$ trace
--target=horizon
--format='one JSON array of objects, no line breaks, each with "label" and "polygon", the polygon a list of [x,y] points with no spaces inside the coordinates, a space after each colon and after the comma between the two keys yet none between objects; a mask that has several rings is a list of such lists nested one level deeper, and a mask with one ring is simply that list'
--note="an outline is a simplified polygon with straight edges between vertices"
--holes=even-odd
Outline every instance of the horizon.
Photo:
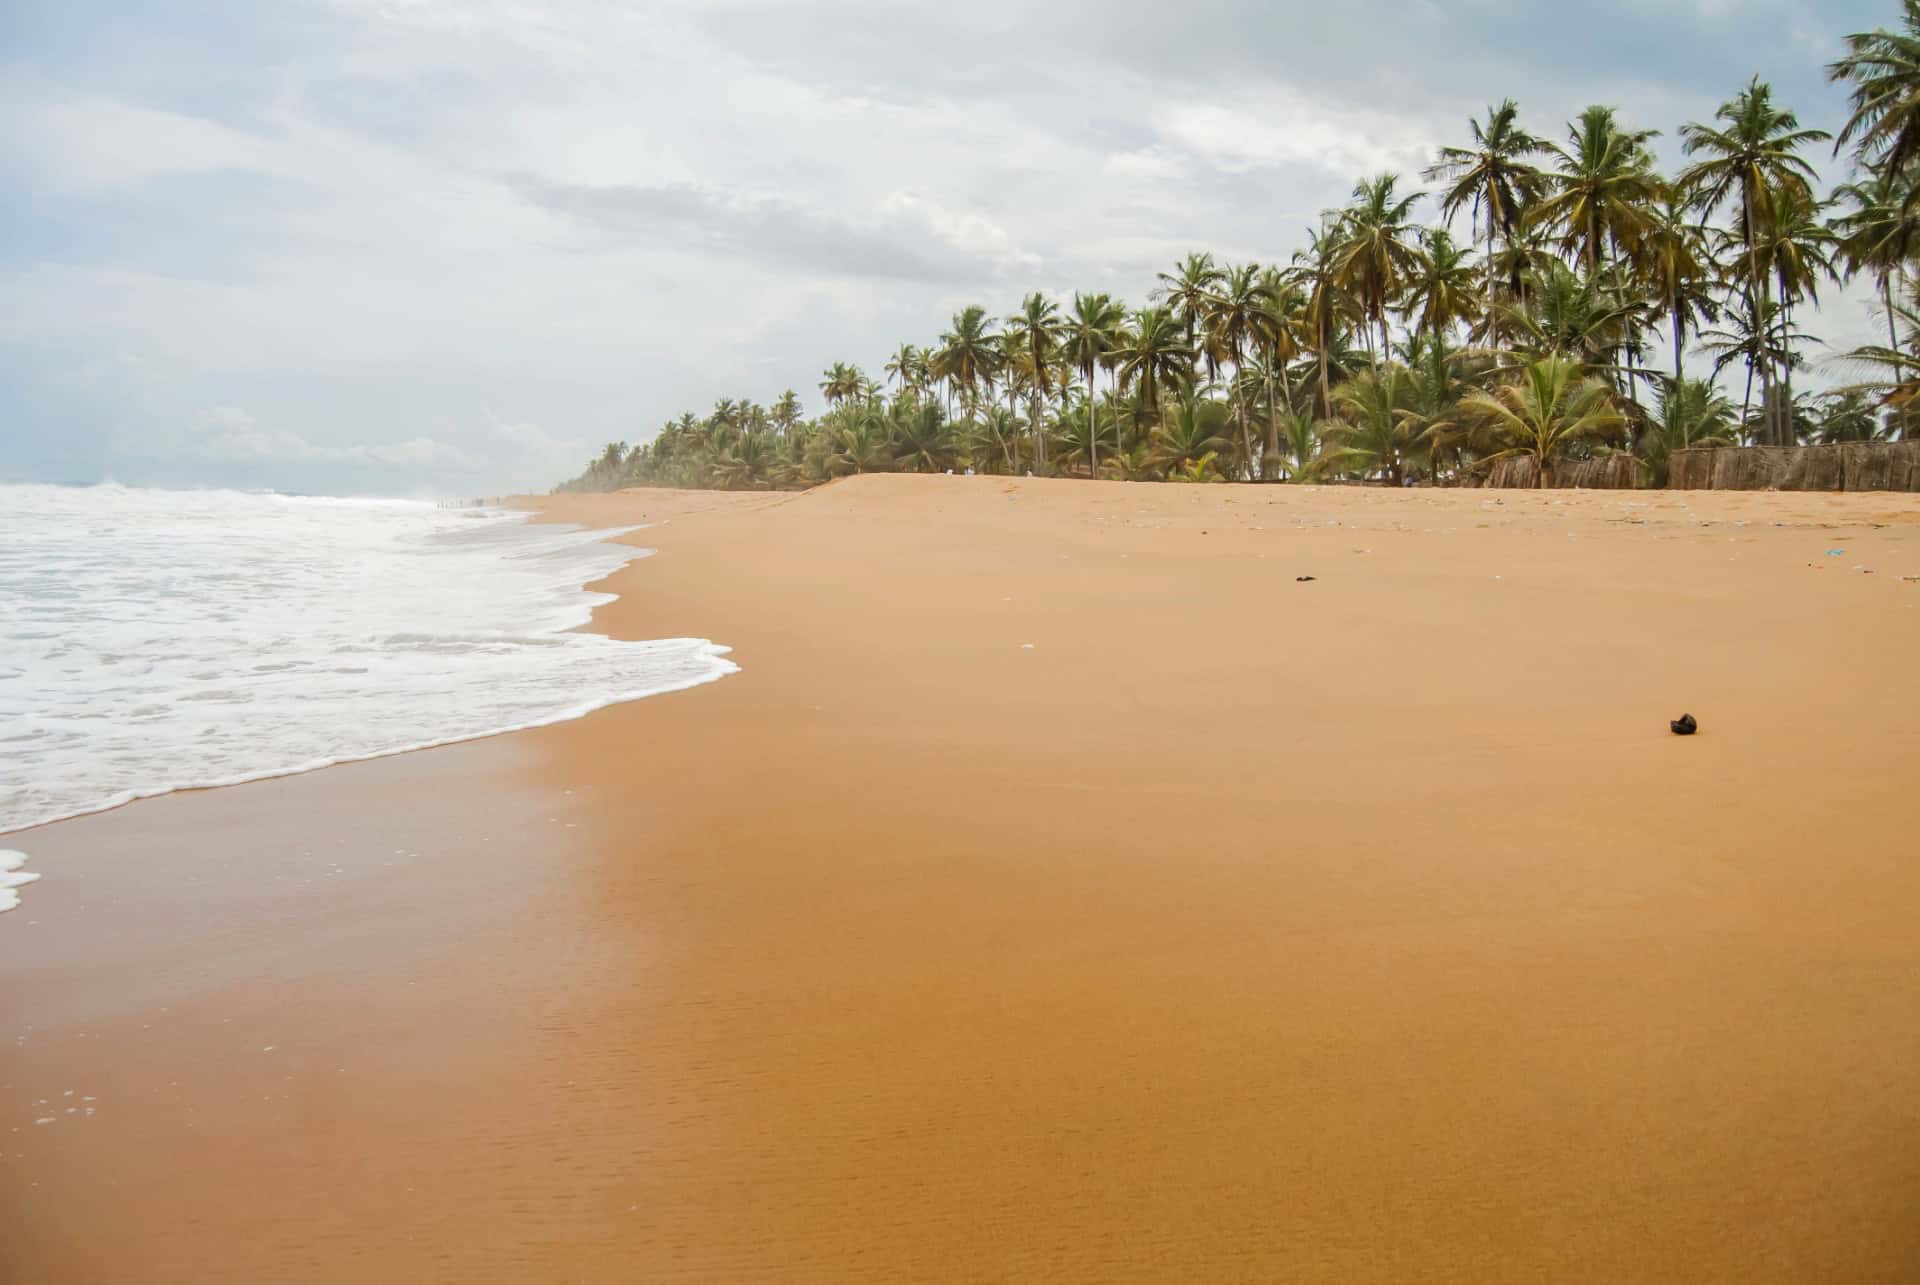
[{"label": "horizon", "polygon": [[[1547,39],[1581,12],[1561,3],[1516,24],[1496,7],[1274,11],[1225,0],[1170,28],[1146,5],[975,8],[967,19],[849,6],[663,3],[634,14],[604,3],[546,13],[503,3],[284,3],[212,23],[188,0],[37,6],[0,17],[11,51],[0,70],[10,126],[0,136],[0,177],[9,205],[0,384],[15,423],[0,479],[421,498],[546,490],[610,440],[645,442],[669,419],[738,396],[768,402],[790,387],[818,414],[820,371],[842,360],[876,373],[898,343],[928,344],[968,302],[1004,317],[1027,291],[1109,290],[1135,306],[1187,251],[1282,264],[1361,176],[1391,168],[1415,191],[1436,146],[1459,142],[1489,101],[1515,97],[1527,128],[1553,139],[1587,102],[1616,104],[1629,124],[1653,128],[1662,171],[1676,167],[1680,124],[1704,119],[1756,73],[1811,127],[1837,129],[1845,95],[1824,78],[1846,32],[1894,22],[1894,4],[1724,0],[1623,6],[1577,51]],[[1838,349],[1873,336],[1865,290],[1826,291],[1804,327]],[[1813,160],[1826,190],[1848,172],[1823,146]]]}]

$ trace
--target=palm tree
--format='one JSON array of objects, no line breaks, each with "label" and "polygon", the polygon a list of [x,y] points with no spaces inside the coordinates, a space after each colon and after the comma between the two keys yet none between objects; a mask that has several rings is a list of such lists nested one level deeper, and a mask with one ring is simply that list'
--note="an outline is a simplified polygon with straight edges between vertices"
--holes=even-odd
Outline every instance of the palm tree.
[{"label": "palm tree", "polygon": [[1899,344],[1894,315],[1894,279],[1899,276],[1904,294],[1908,265],[1920,250],[1920,212],[1912,201],[1912,179],[1899,174],[1881,173],[1842,186],[1835,191],[1835,200],[1848,202],[1853,208],[1834,222],[1839,262],[1850,277],[1867,271],[1874,275],[1888,329],[1889,351],[1896,353],[1895,377],[1899,377],[1897,352]]},{"label": "palm tree", "polygon": [[[1835,153],[1851,142],[1862,165],[1873,174],[1903,179],[1910,174],[1914,159],[1920,156],[1920,0],[1901,0],[1901,31],[1882,29],[1847,36],[1848,55],[1829,66],[1830,80],[1852,82],[1851,113],[1835,142]],[[1916,189],[1909,184],[1901,194],[1905,208],[1914,206]]]},{"label": "palm tree", "polygon": [[[1675,181],[1709,215],[1736,198],[1740,216],[1733,232],[1747,259],[1747,303],[1750,316],[1758,318],[1769,296],[1767,273],[1759,251],[1780,201],[1801,198],[1812,202],[1813,169],[1797,152],[1807,144],[1832,137],[1824,131],[1801,128],[1794,112],[1774,106],[1771,87],[1756,77],[1734,98],[1721,105],[1715,114],[1720,126],[1690,123],[1680,129],[1684,150],[1690,156],[1703,156]],[[1759,368],[1764,403],[1770,406],[1771,364]],[[1783,440],[1792,425],[1776,425],[1776,440]]]},{"label": "palm tree", "polygon": [[1415,339],[1427,333],[1440,333],[1473,316],[1477,307],[1474,291],[1476,274],[1470,260],[1470,250],[1456,244],[1444,227],[1424,231],[1425,260],[1417,277],[1407,284],[1405,308]]},{"label": "palm tree", "polygon": [[1025,422],[1007,408],[995,405],[969,425],[968,448],[973,463],[984,471],[993,471],[996,461],[1003,462],[1006,475],[1018,475],[1022,438],[1026,429]]},{"label": "palm tree", "polygon": [[[1795,342],[1807,338],[1784,323],[1782,306],[1770,299],[1762,300],[1757,314],[1736,310],[1727,312],[1722,327],[1700,331],[1703,349],[1716,357],[1712,372],[1717,379],[1726,368],[1740,362],[1750,371],[1771,369],[1786,362]],[[1791,441],[1782,441],[1779,421],[1774,416],[1781,409],[1771,397],[1771,387],[1763,388],[1762,421],[1756,440],[1791,445]],[[1742,407],[1742,422],[1745,426],[1752,404],[1751,376]]]},{"label": "palm tree", "polygon": [[1714,283],[1711,258],[1707,250],[1706,229],[1676,192],[1668,191],[1649,223],[1638,266],[1639,274],[1670,320],[1674,367],[1673,380],[1676,386],[1684,381],[1684,355],[1687,336],[1700,322],[1717,320],[1717,311],[1710,288]]},{"label": "palm tree", "polygon": [[1287,275],[1307,296],[1300,319],[1310,349],[1315,352],[1319,376],[1319,410],[1322,417],[1331,413],[1331,377],[1332,353],[1356,309],[1352,297],[1346,292],[1337,267],[1344,256],[1344,227],[1337,219],[1329,218],[1318,231],[1309,230],[1309,248],[1296,252]]},{"label": "palm tree", "polygon": [[995,323],[980,305],[969,305],[952,317],[952,329],[941,335],[938,346],[929,356],[927,365],[929,378],[945,382],[951,389],[961,393],[970,413],[974,409],[983,385],[990,388],[1004,358],[994,333]]},{"label": "palm tree", "polygon": [[1029,424],[1035,436],[1034,467],[1043,477],[1048,470],[1049,458],[1045,439],[1044,412],[1046,400],[1051,391],[1054,366],[1063,328],[1058,306],[1038,291],[1026,295],[1020,312],[1008,319],[1008,333],[1019,349],[1014,366],[1028,383],[1031,401]]},{"label": "palm tree", "polygon": [[1580,275],[1558,259],[1548,262],[1545,271],[1529,275],[1522,302],[1503,307],[1504,322],[1516,356],[1531,359],[1549,355],[1578,360],[1584,368],[1611,370],[1605,359],[1626,341],[1630,321],[1641,303],[1623,290],[1617,274],[1605,271],[1594,275]]},{"label": "palm tree", "polygon": [[1423,176],[1427,181],[1451,184],[1437,196],[1442,214],[1449,222],[1461,208],[1471,206],[1476,234],[1484,227],[1486,239],[1486,312],[1490,320],[1496,308],[1495,237],[1497,233],[1510,249],[1529,210],[1547,191],[1547,177],[1529,158],[1545,156],[1550,145],[1519,127],[1517,105],[1509,98],[1488,110],[1486,122],[1469,121],[1475,144],[1470,148],[1444,147]]},{"label": "palm tree", "polygon": [[791,433],[801,419],[802,408],[797,395],[792,389],[787,389],[776,400],[770,412],[770,419],[782,433]]},{"label": "palm tree", "polygon": [[1172,273],[1162,272],[1156,275],[1161,285],[1154,290],[1151,297],[1166,302],[1184,330],[1187,346],[1197,348],[1198,330],[1209,297],[1225,279],[1225,272],[1216,265],[1211,253],[1191,253]]},{"label": "palm tree", "polygon": [[1420,446],[1420,428],[1414,402],[1414,386],[1405,366],[1392,365],[1360,374],[1339,387],[1333,396],[1336,418],[1324,426],[1325,439],[1339,450],[1328,459],[1331,466],[1344,471],[1357,468],[1367,475],[1378,471],[1388,482],[1397,485],[1403,480],[1410,457]]},{"label": "palm tree", "polygon": [[[1818,304],[1818,288],[1821,281],[1835,276],[1834,250],[1837,239],[1824,217],[1824,206],[1816,202],[1810,194],[1788,189],[1777,197],[1772,218],[1759,249],[1761,260],[1770,270],[1772,284],[1778,288],[1783,328],[1791,329],[1794,305],[1803,298]],[[1793,405],[1792,372],[1799,361],[1790,343],[1786,344],[1782,370],[1783,398],[1788,406]]]},{"label": "palm tree", "polygon": [[1868,395],[1859,389],[1831,390],[1815,399],[1820,407],[1819,425],[1814,434],[1815,440],[1823,444],[1886,440],[1890,430],[1877,413]]},{"label": "palm tree", "polygon": [[887,423],[882,413],[870,406],[851,409],[840,418],[828,435],[824,443],[826,454],[823,471],[827,477],[840,477],[854,474],[893,471],[894,459]]},{"label": "palm tree", "polygon": [[859,367],[836,361],[825,373],[819,387],[825,400],[832,406],[838,406],[849,400],[860,397],[865,388],[866,380]]},{"label": "palm tree", "polygon": [[885,365],[884,371],[890,382],[898,383],[902,391],[919,390],[926,376],[926,356],[920,349],[909,343],[903,343]]},{"label": "palm tree", "polygon": [[1564,251],[1581,256],[1589,275],[1597,273],[1603,262],[1637,252],[1650,219],[1648,212],[1661,195],[1661,182],[1654,170],[1648,143],[1659,134],[1656,130],[1627,130],[1620,125],[1613,107],[1589,106],[1569,128],[1570,148],[1549,146],[1559,165],[1551,179],[1555,190],[1533,210],[1534,221],[1559,232]]},{"label": "palm tree", "polygon": [[1274,481],[1281,477],[1281,405],[1290,416],[1294,409],[1292,383],[1287,368],[1301,355],[1303,299],[1289,274],[1271,266],[1263,270],[1259,285],[1259,308],[1253,319],[1253,340],[1261,355],[1261,374],[1265,384],[1268,424],[1260,474],[1263,480]]},{"label": "palm tree", "polygon": [[1228,268],[1218,291],[1206,299],[1203,316],[1210,348],[1233,365],[1236,376],[1230,386],[1230,393],[1241,432],[1245,461],[1250,475],[1255,452],[1239,375],[1244,369],[1249,350],[1257,341],[1263,310],[1268,304],[1268,288],[1256,263]]},{"label": "palm tree", "polygon": [[955,466],[961,457],[959,443],[941,407],[932,400],[909,399],[895,404],[887,418],[894,467],[906,471],[939,473]]},{"label": "palm tree", "polygon": [[1653,486],[1664,487],[1668,479],[1672,451],[1683,449],[1731,445],[1735,439],[1735,419],[1732,405],[1713,380],[1679,379],[1663,381],[1654,410],[1635,449],[1651,468]]},{"label": "palm tree", "polygon": [[1063,321],[1059,341],[1059,350],[1062,361],[1081,372],[1085,382],[1088,420],[1089,462],[1094,476],[1098,476],[1098,432],[1093,428],[1095,411],[1095,369],[1107,362],[1120,343],[1126,314],[1123,306],[1105,293],[1075,293],[1071,314]]},{"label": "palm tree", "polygon": [[1613,391],[1605,381],[1586,375],[1579,363],[1558,357],[1545,357],[1527,364],[1520,382],[1469,395],[1462,403],[1462,415],[1481,420],[1500,449],[1488,457],[1489,461],[1525,455],[1535,459],[1539,487],[1553,486],[1553,461],[1574,443],[1620,439],[1627,423],[1615,404]]},{"label": "palm tree", "polygon": [[1230,447],[1226,435],[1228,428],[1226,409],[1221,403],[1187,391],[1165,414],[1148,447],[1148,458],[1153,467],[1164,473],[1210,467],[1214,458]]},{"label": "palm tree", "polygon": [[1397,195],[1398,176],[1388,173],[1360,182],[1353,191],[1353,204],[1333,215],[1340,223],[1343,234],[1335,271],[1343,289],[1355,300],[1362,314],[1378,328],[1381,342],[1375,353],[1376,365],[1391,349],[1386,313],[1410,280],[1420,275],[1424,257],[1417,230],[1411,221],[1411,209],[1421,194]]},{"label": "palm tree", "polygon": [[[1288,412],[1278,421],[1280,444],[1270,452],[1278,474],[1292,481],[1306,481],[1318,476],[1327,462],[1321,455],[1321,435],[1319,427],[1310,416]],[[1269,457],[1263,455],[1263,469]]]},{"label": "palm tree", "polygon": [[1118,382],[1124,385],[1137,385],[1143,407],[1151,414],[1157,410],[1162,387],[1184,388],[1190,381],[1196,351],[1181,338],[1181,328],[1171,312],[1166,307],[1150,307],[1136,312],[1131,325],[1112,354]]},{"label": "palm tree", "polygon": [[1116,454],[1117,440],[1117,424],[1111,412],[1101,415],[1096,412],[1084,417],[1064,410],[1057,424],[1059,435],[1056,447],[1055,463],[1069,470],[1076,470],[1085,465],[1089,477],[1097,477],[1096,466],[1103,444],[1110,458]]}]

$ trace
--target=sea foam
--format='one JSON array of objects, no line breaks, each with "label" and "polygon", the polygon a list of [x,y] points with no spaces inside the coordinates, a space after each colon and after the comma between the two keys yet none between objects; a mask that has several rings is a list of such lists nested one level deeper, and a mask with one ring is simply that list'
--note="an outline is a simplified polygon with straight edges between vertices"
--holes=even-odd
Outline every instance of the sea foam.
[{"label": "sea foam", "polygon": [[709,682],[735,671],[725,648],[700,637],[627,642],[578,631],[611,596],[584,587],[651,551],[605,541],[619,532],[527,523],[526,515],[488,508],[450,509],[419,501],[335,499],[102,487],[0,486],[0,834],[178,789],[232,784],[577,718],[603,706]]},{"label": "sea foam", "polygon": [[16,850],[0,849],[0,912],[12,910],[19,905],[20,899],[16,889],[41,878],[37,873],[28,872],[21,869],[27,859],[26,854]]}]

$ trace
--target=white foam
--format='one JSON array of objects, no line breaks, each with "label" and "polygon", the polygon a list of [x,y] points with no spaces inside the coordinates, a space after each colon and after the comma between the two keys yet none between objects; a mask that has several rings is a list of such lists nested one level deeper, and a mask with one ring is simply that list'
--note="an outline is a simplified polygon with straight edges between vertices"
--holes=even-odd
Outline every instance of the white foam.
[{"label": "white foam", "polygon": [[526,516],[495,509],[447,509],[416,501],[317,499],[221,492],[10,486],[0,492],[0,696],[0,834],[178,789],[232,784],[565,721],[611,704],[708,683],[736,670],[723,647],[698,637],[626,642],[577,631],[611,595],[583,588],[652,551],[605,542],[613,532],[526,523]]},{"label": "white foam", "polygon": [[40,879],[40,874],[25,871],[21,869],[27,859],[26,854],[16,850],[0,849],[0,913],[17,908],[20,899],[15,889]]}]

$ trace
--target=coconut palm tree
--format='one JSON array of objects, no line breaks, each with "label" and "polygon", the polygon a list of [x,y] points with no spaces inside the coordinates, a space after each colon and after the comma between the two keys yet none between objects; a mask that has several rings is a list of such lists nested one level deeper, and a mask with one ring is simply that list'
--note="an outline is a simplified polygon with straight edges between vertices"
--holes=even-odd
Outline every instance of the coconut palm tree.
[{"label": "coconut palm tree", "polygon": [[1864,273],[1873,274],[1888,329],[1889,351],[1897,354],[1899,344],[1894,309],[1896,277],[1904,294],[1910,262],[1920,253],[1920,210],[1911,199],[1913,185],[1909,177],[1881,172],[1841,186],[1835,193],[1835,200],[1851,207],[1832,226],[1838,238],[1836,260],[1849,277]]},{"label": "coconut palm tree", "polygon": [[923,386],[926,376],[926,355],[922,350],[909,343],[903,343],[885,365],[884,372],[890,381],[899,385],[901,391],[918,390]]},{"label": "coconut palm tree", "polygon": [[1216,264],[1211,253],[1191,253],[1172,273],[1162,272],[1156,275],[1160,284],[1151,294],[1151,298],[1166,303],[1183,330],[1186,344],[1198,350],[1199,331],[1208,298],[1225,280],[1225,272]]},{"label": "coconut palm tree", "polygon": [[1480,303],[1475,296],[1476,272],[1468,249],[1456,244],[1444,227],[1424,231],[1425,257],[1418,276],[1408,282],[1403,309],[1416,339],[1426,334],[1443,332],[1475,315]]},{"label": "coconut palm tree", "polygon": [[1613,108],[1597,105],[1588,107],[1569,127],[1569,147],[1549,146],[1558,168],[1551,176],[1553,191],[1533,209],[1533,221],[1558,233],[1565,253],[1578,256],[1591,276],[1605,263],[1636,254],[1650,222],[1650,211],[1660,197],[1662,184],[1654,170],[1648,143],[1659,134],[1656,130],[1632,130],[1622,127]]},{"label": "coconut palm tree", "polygon": [[1423,194],[1397,195],[1398,175],[1384,173],[1355,186],[1351,205],[1331,215],[1340,223],[1343,234],[1334,270],[1342,288],[1354,299],[1360,311],[1378,330],[1381,345],[1374,352],[1376,365],[1387,356],[1391,346],[1386,313],[1410,281],[1421,275],[1425,257],[1418,230],[1411,221],[1411,208]]},{"label": "coconut palm tree", "polygon": [[1510,249],[1530,209],[1547,192],[1548,179],[1533,161],[1550,153],[1549,144],[1520,128],[1516,102],[1508,98],[1496,107],[1489,107],[1485,123],[1470,121],[1473,147],[1442,147],[1435,162],[1422,175],[1427,181],[1448,184],[1437,196],[1442,215],[1450,222],[1461,208],[1471,207],[1476,238],[1483,229],[1486,240],[1485,312],[1491,318],[1496,306],[1495,238],[1498,234]]},{"label": "coconut palm tree", "polygon": [[[1915,160],[1920,157],[1920,0],[1901,0],[1901,25],[1897,32],[1882,28],[1846,36],[1847,54],[1828,68],[1832,82],[1851,82],[1850,114],[1835,142],[1834,154],[1851,142],[1862,167],[1876,175],[1904,178],[1911,174]],[[1915,205],[1916,188],[1908,183],[1901,194],[1905,207]]]},{"label": "coconut palm tree", "polygon": [[849,409],[839,415],[823,441],[824,453],[822,472],[827,477],[841,477],[855,474],[894,471],[894,455],[888,426],[883,412],[869,405]]},{"label": "coconut palm tree", "polygon": [[1016,414],[1004,407],[995,405],[967,426],[967,449],[973,464],[982,471],[993,472],[1003,470],[1009,476],[1018,475],[1026,424]]},{"label": "coconut palm tree", "polygon": [[1290,481],[1307,481],[1319,476],[1327,464],[1321,453],[1321,430],[1309,415],[1285,412],[1278,423],[1280,445],[1263,457],[1263,469],[1268,457],[1274,461],[1276,475]]},{"label": "coconut palm tree", "polygon": [[1095,410],[1095,371],[1099,366],[1107,364],[1120,341],[1126,314],[1124,306],[1104,293],[1075,293],[1070,315],[1063,320],[1059,343],[1060,360],[1081,373],[1085,386],[1089,426],[1088,439],[1093,452],[1089,462],[1094,476],[1098,476],[1098,432],[1092,427]]},{"label": "coconut palm tree", "polygon": [[1536,462],[1540,487],[1553,486],[1553,462],[1574,443],[1617,440],[1624,436],[1626,421],[1615,404],[1613,391],[1605,381],[1586,375],[1580,363],[1553,355],[1528,363],[1518,383],[1502,385],[1490,392],[1475,392],[1462,400],[1462,414],[1482,422],[1499,449],[1487,458],[1491,461],[1517,456],[1531,456]]},{"label": "coconut palm tree", "polygon": [[1342,471],[1357,470],[1368,476],[1378,472],[1389,483],[1399,485],[1411,459],[1421,447],[1421,428],[1414,404],[1415,390],[1407,368],[1396,364],[1365,372],[1342,384],[1334,393],[1335,418],[1322,427],[1325,441],[1338,450],[1329,457],[1329,465]]},{"label": "coconut palm tree", "polygon": [[[1811,203],[1815,173],[1799,152],[1807,144],[1832,137],[1824,131],[1802,128],[1793,112],[1774,105],[1771,87],[1756,77],[1734,98],[1721,105],[1715,114],[1719,125],[1688,123],[1680,131],[1686,155],[1702,157],[1679,175],[1676,182],[1709,216],[1728,203],[1737,203],[1738,219],[1732,231],[1747,260],[1747,312],[1757,320],[1769,297],[1768,274],[1759,252],[1780,201],[1802,198]],[[1770,363],[1759,369],[1764,404],[1772,404],[1766,393],[1773,381]],[[1792,426],[1777,424],[1776,440],[1782,440]]]},{"label": "coconut palm tree", "polygon": [[1211,467],[1213,461],[1230,447],[1227,435],[1230,430],[1227,409],[1219,402],[1190,391],[1182,394],[1175,403],[1167,408],[1159,426],[1154,431],[1148,446],[1148,461],[1162,473]]},{"label": "coconut palm tree", "polygon": [[1075,473],[1084,468],[1089,477],[1097,477],[1096,462],[1104,455],[1109,458],[1115,457],[1117,447],[1117,424],[1110,410],[1102,413],[1097,410],[1088,415],[1080,415],[1076,408],[1064,408],[1056,423],[1055,465]]},{"label": "coconut palm tree", "polygon": [[1190,384],[1196,355],[1194,348],[1183,340],[1181,327],[1171,311],[1164,307],[1148,307],[1137,312],[1112,353],[1118,384],[1137,387],[1142,405],[1150,415],[1158,410],[1162,390],[1182,390]]},{"label": "coconut palm tree", "polygon": [[1687,337],[1703,321],[1716,321],[1718,310],[1711,292],[1716,280],[1706,238],[1706,229],[1678,193],[1669,190],[1651,217],[1636,267],[1638,275],[1670,321],[1674,368],[1672,380],[1677,385],[1684,381],[1684,359]]},{"label": "coconut palm tree", "polygon": [[1529,275],[1522,302],[1503,307],[1503,325],[1511,339],[1514,358],[1531,359],[1552,355],[1574,359],[1590,370],[1612,370],[1607,358],[1626,341],[1630,320],[1643,303],[1622,287],[1618,274],[1606,270],[1594,275],[1581,275],[1558,259],[1550,261],[1543,272]]},{"label": "coconut palm tree", "polygon": [[[1834,276],[1836,238],[1825,217],[1825,207],[1810,194],[1788,189],[1779,194],[1759,248],[1760,259],[1769,269],[1772,285],[1778,289],[1782,326],[1791,331],[1793,309],[1801,299],[1810,299],[1817,307],[1819,283]],[[1793,371],[1799,360],[1791,344],[1787,344],[1781,367],[1783,398],[1790,407],[1793,401]]]},{"label": "coconut palm tree", "polygon": [[1303,352],[1302,332],[1303,296],[1287,272],[1270,266],[1262,271],[1259,286],[1259,307],[1253,319],[1252,340],[1261,356],[1260,373],[1265,386],[1268,421],[1260,474],[1265,481],[1279,481],[1283,471],[1279,456],[1282,432],[1280,417],[1282,406],[1290,416],[1295,408],[1289,367]]},{"label": "coconut palm tree", "polygon": [[946,383],[951,390],[960,394],[970,413],[974,410],[983,389],[989,389],[1000,371],[1004,358],[995,331],[996,323],[980,305],[969,305],[953,316],[950,330],[942,334],[927,363],[929,378]]},{"label": "coconut palm tree", "polygon": [[1319,412],[1323,417],[1331,413],[1331,378],[1332,356],[1357,308],[1354,299],[1346,290],[1338,269],[1345,252],[1345,229],[1337,218],[1328,217],[1319,230],[1308,230],[1309,247],[1295,253],[1287,276],[1306,297],[1299,320],[1309,349],[1314,352],[1318,369]]},{"label": "coconut palm tree", "polygon": [[1250,472],[1255,453],[1250,425],[1239,377],[1258,341],[1263,314],[1269,303],[1269,287],[1257,263],[1228,268],[1217,292],[1209,296],[1204,305],[1203,320],[1210,348],[1234,367],[1236,376],[1230,385],[1230,395],[1241,434],[1245,462]]},{"label": "coconut palm tree", "polygon": [[[819,387],[823,396],[830,406],[837,406],[862,395],[866,385],[865,377],[858,367],[842,362],[835,362],[824,374]],[[719,418],[730,418],[730,414]]]},{"label": "coconut palm tree", "polygon": [[770,420],[782,434],[791,433],[802,417],[802,408],[797,395],[792,389],[786,389],[776,400],[770,412]]},{"label": "coconut palm tree", "polygon": [[1667,483],[1672,452],[1681,449],[1725,446],[1734,443],[1736,423],[1731,403],[1712,380],[1684,379],[1663,381],[1653,411],[1636,446],[1636,452],[1650,466],[1653,486],[1664,487]]},{"label": "coconut palm tree", "polygon": [[936,473],[955,467],[960,460],[960,442],[941,407],[932,400],[904,399],[894,404],[887,416],[888,435],[893,455],[893,467],[905,471]]},{"label": "coconut palm tree", "polygon": [[1013,365],[1027,383],[1030,395],[1029,423],[1035,436],[1034,468],[1043,475],[1048,471],[1049,458],[1046,441],[1044,417],[1046,401],[1051,392],[1064,324],[1057,304],[1038,291],[1027,294],[1019,312],[1007,320],[1008,334],[1017,347],[1018,353]]},{"label": "coconut palm tree", "polygon": [[1869,395],[1858,389],[1832,390],[1816,398],[1819,420],[1813,439],[1822,444],[1886,440],[1889,435],[1889,425],[1880,417]]}]

